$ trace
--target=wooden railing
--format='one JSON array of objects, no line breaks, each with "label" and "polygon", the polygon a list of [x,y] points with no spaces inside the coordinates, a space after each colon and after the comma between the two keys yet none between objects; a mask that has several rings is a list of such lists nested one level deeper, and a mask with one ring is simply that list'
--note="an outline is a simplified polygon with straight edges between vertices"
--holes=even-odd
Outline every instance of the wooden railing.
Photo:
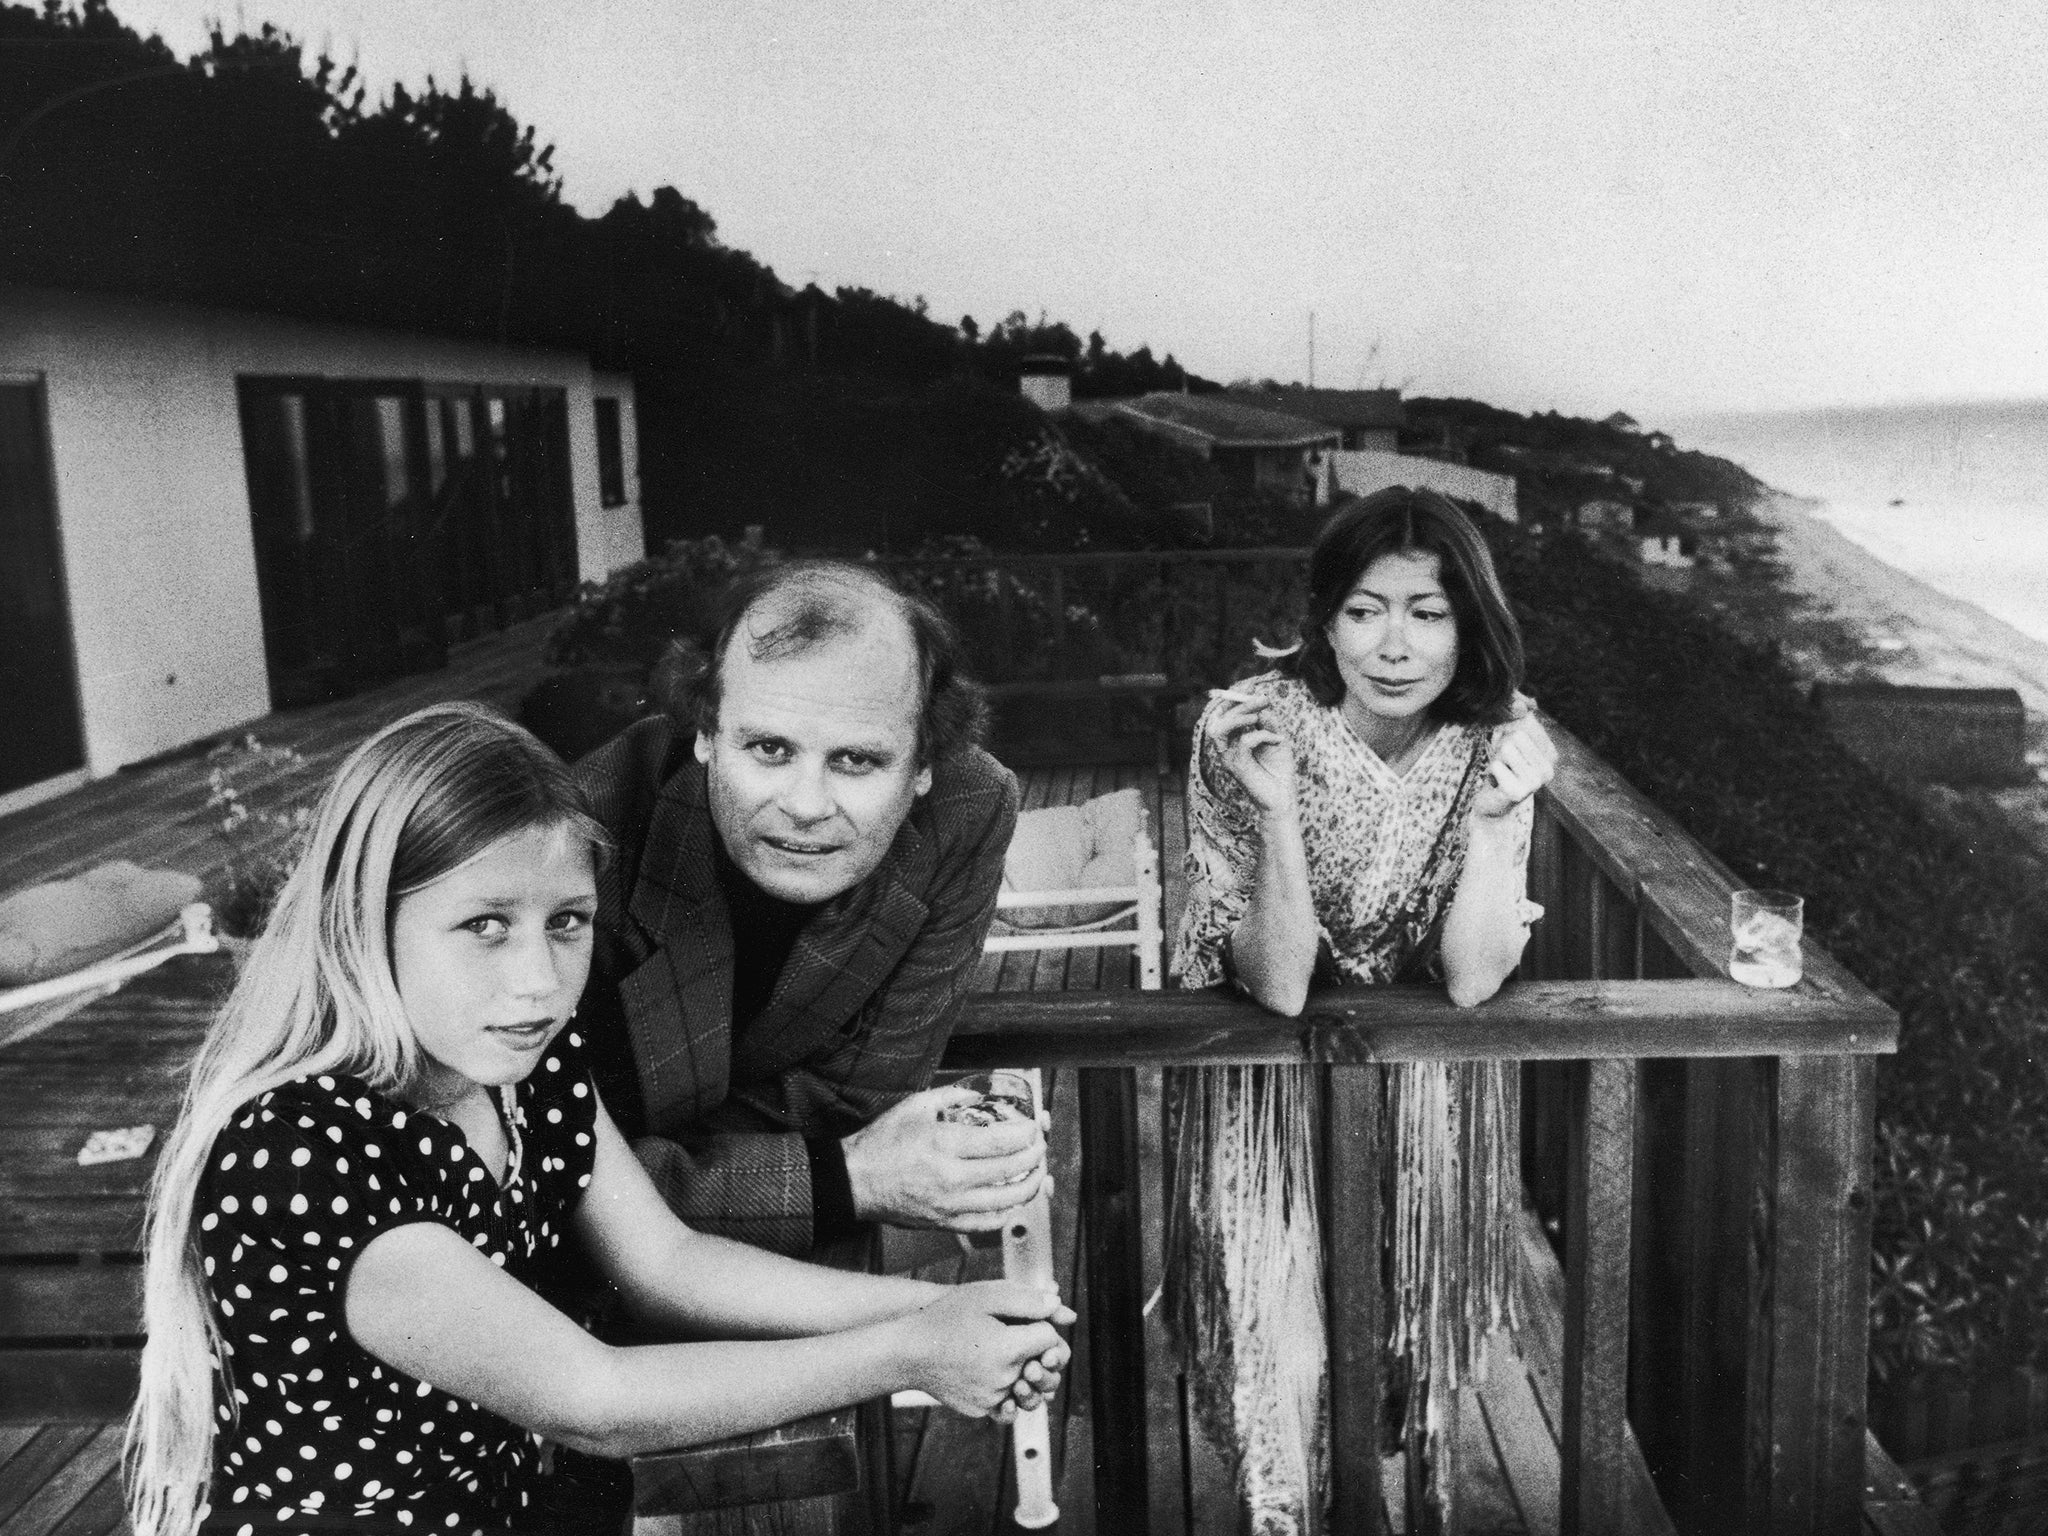
[{"label": "wooden railing", "polygon": [[[1541,800],[1530,893],[1547,907],[1518,978],[1480,1008],[1458,1011],[1435,989],[1392,987],[1318,992],[1299,1019],[1282,1019],[1215,992],[1000,993],[974,996],[947,1052],[947,1067],[1023,1064],[1079,1068],[1097,1529],[1146,1530],[1147,1455],[1138,1204],[1159,1196],[1138,1165],[1136,1066],[1306,1062],[1325,1075],[1335,1530],[1379,1529],[1380,1265],[1381,1072],[1390,1061],[1504,1059],[1525,1062],[1524,1181],[1565,1265],[1564,1382],[1560,1425],[1562,1529],[1597,1534],[1632,1529],[1624,1470],[1631,1430],[1680,1529],[1854,1536],[1864,1515],[1873,1056],[1896,1049],[1897,1017],[1815,945],[1806,945],[1804,981],[1789,991],[1750,991],[1725,978],[1729,873],[1585,748],[1558,730],[1562,769]],[[1432,1512],[1410,1508],[1410,1531]]]}]

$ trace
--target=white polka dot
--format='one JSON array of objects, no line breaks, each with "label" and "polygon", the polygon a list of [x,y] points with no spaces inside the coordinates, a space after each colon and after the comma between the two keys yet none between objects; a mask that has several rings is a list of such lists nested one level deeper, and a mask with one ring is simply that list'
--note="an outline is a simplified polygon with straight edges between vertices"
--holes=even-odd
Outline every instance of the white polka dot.
[{"label": "white polka dot", "polygon": [[330,1209],[333,1214],[339,1215],[345,1213],[348,1208],[348,1203],[346,1198],[342,1196],[336,1196],[330,1203]]},{"label": "white polka dot", "polygon": [[224,1213],[233,1214],[239,1209],[239,1200],[234,1195],[229,1195],[222,1198],[220,1202],[220,1208]]},{"label": "white polka dot", "polygon": [[223,1157],[220,1164],[221,1170],[225,1171],[233,1168],[239,1155],[233,1152],[228,1152]]},{"label": "white polka dot", "polygon": [[309,1203],[304,1193],[298,1193],[293,1196],[290,1202],[290,1211],[296,1215],[303,1215],[309,1207]]},{"label": "white polka dot", "polygon": [[334,1079],[330,1076],[322,1075],[316,1080],[319,1087],[327,1091],[333,1091],[336,1085]]},{"label": "white polka dot", "polygon": [[560,1069],[560,1061],[556,1057],[550,1056],[545,1063],[546,1069],[552,1072],[558,1072]]},{"label": "white polka dot", "polygon": [[420,1151],[422,1155],[431,1155],[433,1148],[431,1138],[423,1136],[418,1143]]},{"label": "white polka dot", "polygon": [[213,1231],[219,1226],[219,1218],[217,1214],[209,1212],[202,1218],[201,1225],[203,1231]]},{"label": "white polka dot", "polygon": [[265,1213],[267,1209],[267,1198],[260,1194],[252,1197],[251,1206],[252,1211],[259,1215]]},{"label": "white polka dot", "polygon": [[449,1152],[451,1161],[460,1161],[464,1155],[465,1149],[461,1143],[450,1145]]},{"label": "white polka dot", "polygon": [[289,1272],[283,1264],[277,1264],[272,1267],[268,1274],[268,1278],[274,1283],[283,1283],[288,1277]]},{"label": "white polka dot", "polygon": [[339,1127],[329,1126],[327,1129],[327,1134],[330,1140],[338,1144],[343,1140],[343,1132]]},{"label": "white polka dot", "polygon": [[342,1462],[336,1466],[333,1474],[336,1480],[345,1480],[352,1475],[352,1465],[346,1462]]},{"label": "white polka dot", "polygon": [[310,1341],[302,1337],[293,1340],[290,1347],[293,1354],[304,1354],[310,1347]]},{"label": "white polka dot", "polygon": [[303,1167],[310,1162],[312,1154],[309,1149],[302,1147],[294,1149],[291,1155],[292,1166]]},{"label": "white polka dot", "polygon": [[317,1453],[312,1446],[301,1446],[299,1453],[302,1459],[309,1461],[315,1459]]},{"label": "white polka dot", "polygon": [[269,1154],[267,1148],[259,1148],[251,1158],[251,1167],[260,1168],[266,1166]]},{"label": "white polka dot", "polygon": [[580,1098],[587,1096],[588,1086],[586,1083],[579,1082],[574,1085],[572,1092],[574,1096]]},{"label": "white polka dot", "polygon": [[550,1108],[547,1112],[547,1119],[549,1123],[554,1124],[560,1123],[562,1118],[561,1111],[557,1108]]}]

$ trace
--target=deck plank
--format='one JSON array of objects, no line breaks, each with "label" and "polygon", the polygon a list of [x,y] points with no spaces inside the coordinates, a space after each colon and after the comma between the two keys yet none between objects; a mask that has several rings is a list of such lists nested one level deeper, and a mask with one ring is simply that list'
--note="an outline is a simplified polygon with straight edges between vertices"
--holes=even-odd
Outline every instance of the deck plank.
[{"label": "deck plank", "polygon": [[1541,1407],[1524,1362],[1518,1354],[1508,1350],[1493,1361],[1487,1382],[1478,1389],[1479,1408],[1492,1442],[1491,1452],[1503,1466],[1521,1525],[1527,1536],[1557,1536],[1560,1528],[1560,1469],[1554,1432]]},{"label": "deck plank", "polygon": [[38,1488],[10,1515],[5,1517],[7,1536],[50,1536],[118,1465],[122,1440],[122,1426],[117,1423],[93,1426],[79,1426],[87,1436],[60,1465],[54,1467]]},{"label": "deck plank", "polygon": [[49,1536],[130,1536],[132,1529],[127,1519],[124,1501],[124,1486],[118,1467],[106,1473],[78,1504],[50,1530]]},{"label": "deck plank", "polygon": [[0,1527],[13,1536],[13,1521],[53,1478],[58,1477],[71,1460],[97,1437],[105,1425],[90,1423],[45,1424],[0,1467],[0,1513]]}]

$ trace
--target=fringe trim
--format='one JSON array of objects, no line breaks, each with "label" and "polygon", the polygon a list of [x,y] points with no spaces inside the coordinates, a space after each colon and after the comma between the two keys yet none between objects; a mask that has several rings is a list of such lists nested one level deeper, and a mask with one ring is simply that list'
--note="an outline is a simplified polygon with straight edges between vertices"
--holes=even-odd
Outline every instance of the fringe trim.
[{"label": "fringe trim", "polygon": [[[1322,1243],[1318,1215],[1319,1077],[1305,1067],[1176,1069],[1168,1073],[1169,1112],[1178,1116],[1167,1243],[1167,1320],[1180,1350],[1196,1419],[1233,1468],[1254,1536],[1315,1536],[1326,1522],[1328,1398]],[[1387,1241],[1391,1284],[1389,1349],[1407,1364],[1410,1383],[1404,1439],[1424,1446],[1430,1494],[1441,1506],[1456,1478],[1444,1432],[1446,1393],[1484,1378],[1487,1337],[1515,1325],[1511,1236],[1520,1201],[1519,1071],[1513,1062],[1396,1065],[1387,1072],[1390,1145]]]}]

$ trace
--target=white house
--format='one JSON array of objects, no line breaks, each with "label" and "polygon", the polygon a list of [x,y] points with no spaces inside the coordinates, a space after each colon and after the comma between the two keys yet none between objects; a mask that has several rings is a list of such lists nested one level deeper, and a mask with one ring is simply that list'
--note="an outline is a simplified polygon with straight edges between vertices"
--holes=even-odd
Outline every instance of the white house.
[{"label": "white house", "polygon": [[594,372],[586,356],[72,292],[0,286],[0,700],[0,813],[269,713],[440,664],[450,643],[542,611],[643,553],[631,379]]},{"label": "white house", "polygon": [[1336,490],[1362,496],[1394,485],[1430,489],[1446,496],[1474,502],[1508,523],[1520,521],[1516,480],[1508,476],[1428,458],[1374,450],[1340,451],[1331,455]]}]

